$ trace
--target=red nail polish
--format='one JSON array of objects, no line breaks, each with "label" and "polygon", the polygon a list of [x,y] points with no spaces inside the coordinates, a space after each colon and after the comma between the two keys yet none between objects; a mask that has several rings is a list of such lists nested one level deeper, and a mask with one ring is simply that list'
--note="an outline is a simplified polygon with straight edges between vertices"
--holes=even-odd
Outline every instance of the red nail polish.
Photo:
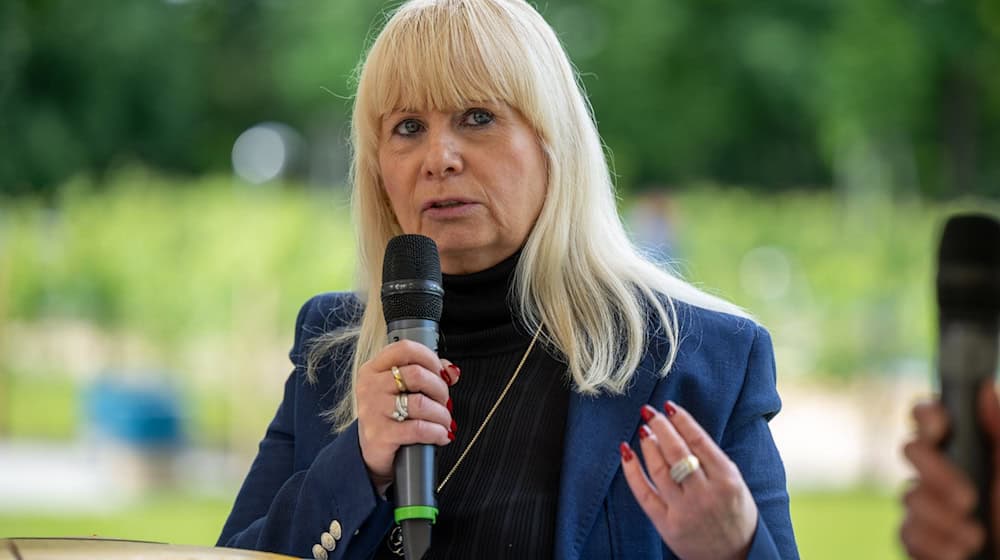
[{"label": "red nail polish", "polygon": [[451,380],[445,368],[442,368],[439,374],[441,378],[446,384],[451,385]]},{"label": "red nail polish", "polygon": [[642,419],[646,422],[650,422],[655,416],[655,411],[650,405],[645,405],[641,408],[640,412]]},{"label": "red nail polish", "polygon": [[623,460],[627,462],[630,461],[634,458],[634,453],[625,441],[620,444],[620,452]]},{"label": "red nail polish", "polygon": [[452,384],[456,383],[459,379],[461,372],[460,368],[454,364],[450,364],[446,367],[449,371],[451,378],[453,379]]},{"label": "red nail polish", "polygon": [[449,398],[446,404],[446,406],[448,410],[450,413],[453,412],[453,403],[451,398]]},{"label": "red nail polish", "polygon": [[676,409],[671,401],[667,400],[664,404],[664,409],[668,417],[672,417],[676,413]]},{"label": "red nail polish", "polygon": [[454,419],[451,421],[450,430],[451,432],[455,432],[457,429],[457,424],[455,420]]},{"label": "red nail polish", "polygon": [[450,441],[454,441],[456,436],[455,436],[454,432],[449,431],[448,433],[448,437]]},{"label": "red nail polish", "polygon": [[645,439],[651,435],[651,431],[649,427],[646,425],[642,425],[639,430],[639,434],[640,440]]}]

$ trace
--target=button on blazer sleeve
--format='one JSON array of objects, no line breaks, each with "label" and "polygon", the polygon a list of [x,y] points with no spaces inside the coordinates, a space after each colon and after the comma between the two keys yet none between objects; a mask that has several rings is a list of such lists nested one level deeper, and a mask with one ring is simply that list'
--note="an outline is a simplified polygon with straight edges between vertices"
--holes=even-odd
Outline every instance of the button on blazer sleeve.
[{"label": "button on blazer sleeve", "polygon": [[343,316],[358,303],[349,294],[325,294],[313,298],[301,308],[296,324],[295,342],[289,355],[295,368],[285,383],[284,397],[259,446],[259,451],[244,481],[218,542],[222,546],[275,552],[311,558],[313,547],[336,520],[343,533],[327,556],[331,559],[371,557],[392,523],[392,510],[389,503],[375,494],[361,456],[356,422],[339,434],[332,433],[332,426],[320,416],[338,401],[347,389],[352,356],[342,356],[321,367],[316,382],[309,381],[305,374],[305,357],[311,337],[345,326]]}]

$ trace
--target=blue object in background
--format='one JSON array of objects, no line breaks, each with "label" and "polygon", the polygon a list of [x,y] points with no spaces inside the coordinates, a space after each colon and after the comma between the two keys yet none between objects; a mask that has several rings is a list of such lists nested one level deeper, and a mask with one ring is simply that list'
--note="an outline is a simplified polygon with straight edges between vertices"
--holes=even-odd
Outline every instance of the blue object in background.
[{"label": "blue object in background", "polygon": [[[167,384],[159,381],[132,381],[106,374],[101,376],[84,392],[84,407],[87,425],[102,435],[132,446],[143,448],[158,448],[178,446],[183,441],[182,418],[179,394]],[[156,375],[143,374],[148,378]]]}]

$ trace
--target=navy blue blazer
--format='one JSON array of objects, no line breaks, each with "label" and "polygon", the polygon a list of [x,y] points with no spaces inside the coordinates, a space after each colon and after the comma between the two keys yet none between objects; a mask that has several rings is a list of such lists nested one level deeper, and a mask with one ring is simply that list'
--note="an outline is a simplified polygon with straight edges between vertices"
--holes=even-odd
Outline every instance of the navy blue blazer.
[{"label": "navy blue blazer", "polygon": [[[771,342],[767,331],[750,320],[677,303],[681,339],[676,361],[666,378],[657,373],[669,349],[661,330],[650,328],[651,340],[628,391],[622,395],[589,396],[571,393],[558,505],[554,559],[674,558],[630,492],[620,467],[619,441],[630,441],[636,448],[641,406],[648,403],[658,408],[669,398],[685,407],[739,467],[758,507],[759,517],[749,556],[753,559],[798,558],[791,524],[784,468],[766,422],[780,410]],[[329,559],[362,559],[372,557],[393,523],[392,504],[375,494],[361,456],[356,422],[339,434],[332,433],[331,426],[320,414],[338,402],[348,388],[351,356],[343,355],[330,360],[318,371],[318,382],[310,383],[305,377],[305,357],[309,340],[317,334],[340,328],[360,304],[352,294],[332,293],[313,297],[299,312],[291,356],[295,369],[286,382],[284,398],[268,428],[217,544],[221,546],[271,551],[309,558],[324,531],[339,537]]]}]

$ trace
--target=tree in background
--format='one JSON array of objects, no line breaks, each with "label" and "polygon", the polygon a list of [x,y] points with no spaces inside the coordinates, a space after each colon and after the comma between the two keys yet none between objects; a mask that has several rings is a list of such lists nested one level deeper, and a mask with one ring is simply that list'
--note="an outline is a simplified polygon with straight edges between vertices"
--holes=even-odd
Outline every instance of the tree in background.
[{"label": "tree in background", "polygon": [[[984,0],[957,2],[882,0],[787,0],[778,4],[714,0],[551,0],[538,6],[560,32],[581,72],[624,188],[650,183],[682,184],[696,178],[768,188],[841,186],[848,194],[874,189],[939,196],[1000,194],[1000,160],[986,156],[1000,151],[1000,4]],[[121,164],[135,161],[173,173],[195,174],[228,169],[232,143],[241,132],[261,121],[282,121],[304,132],[312,161],[343,157],[353,71],[371,26],[386,6],[366,0],[275,2],[260,0],[96,0],[83,7],[67,0],[12,0],[0,6],[0,193],[47,195],[77,172],[99,177]]]}]

